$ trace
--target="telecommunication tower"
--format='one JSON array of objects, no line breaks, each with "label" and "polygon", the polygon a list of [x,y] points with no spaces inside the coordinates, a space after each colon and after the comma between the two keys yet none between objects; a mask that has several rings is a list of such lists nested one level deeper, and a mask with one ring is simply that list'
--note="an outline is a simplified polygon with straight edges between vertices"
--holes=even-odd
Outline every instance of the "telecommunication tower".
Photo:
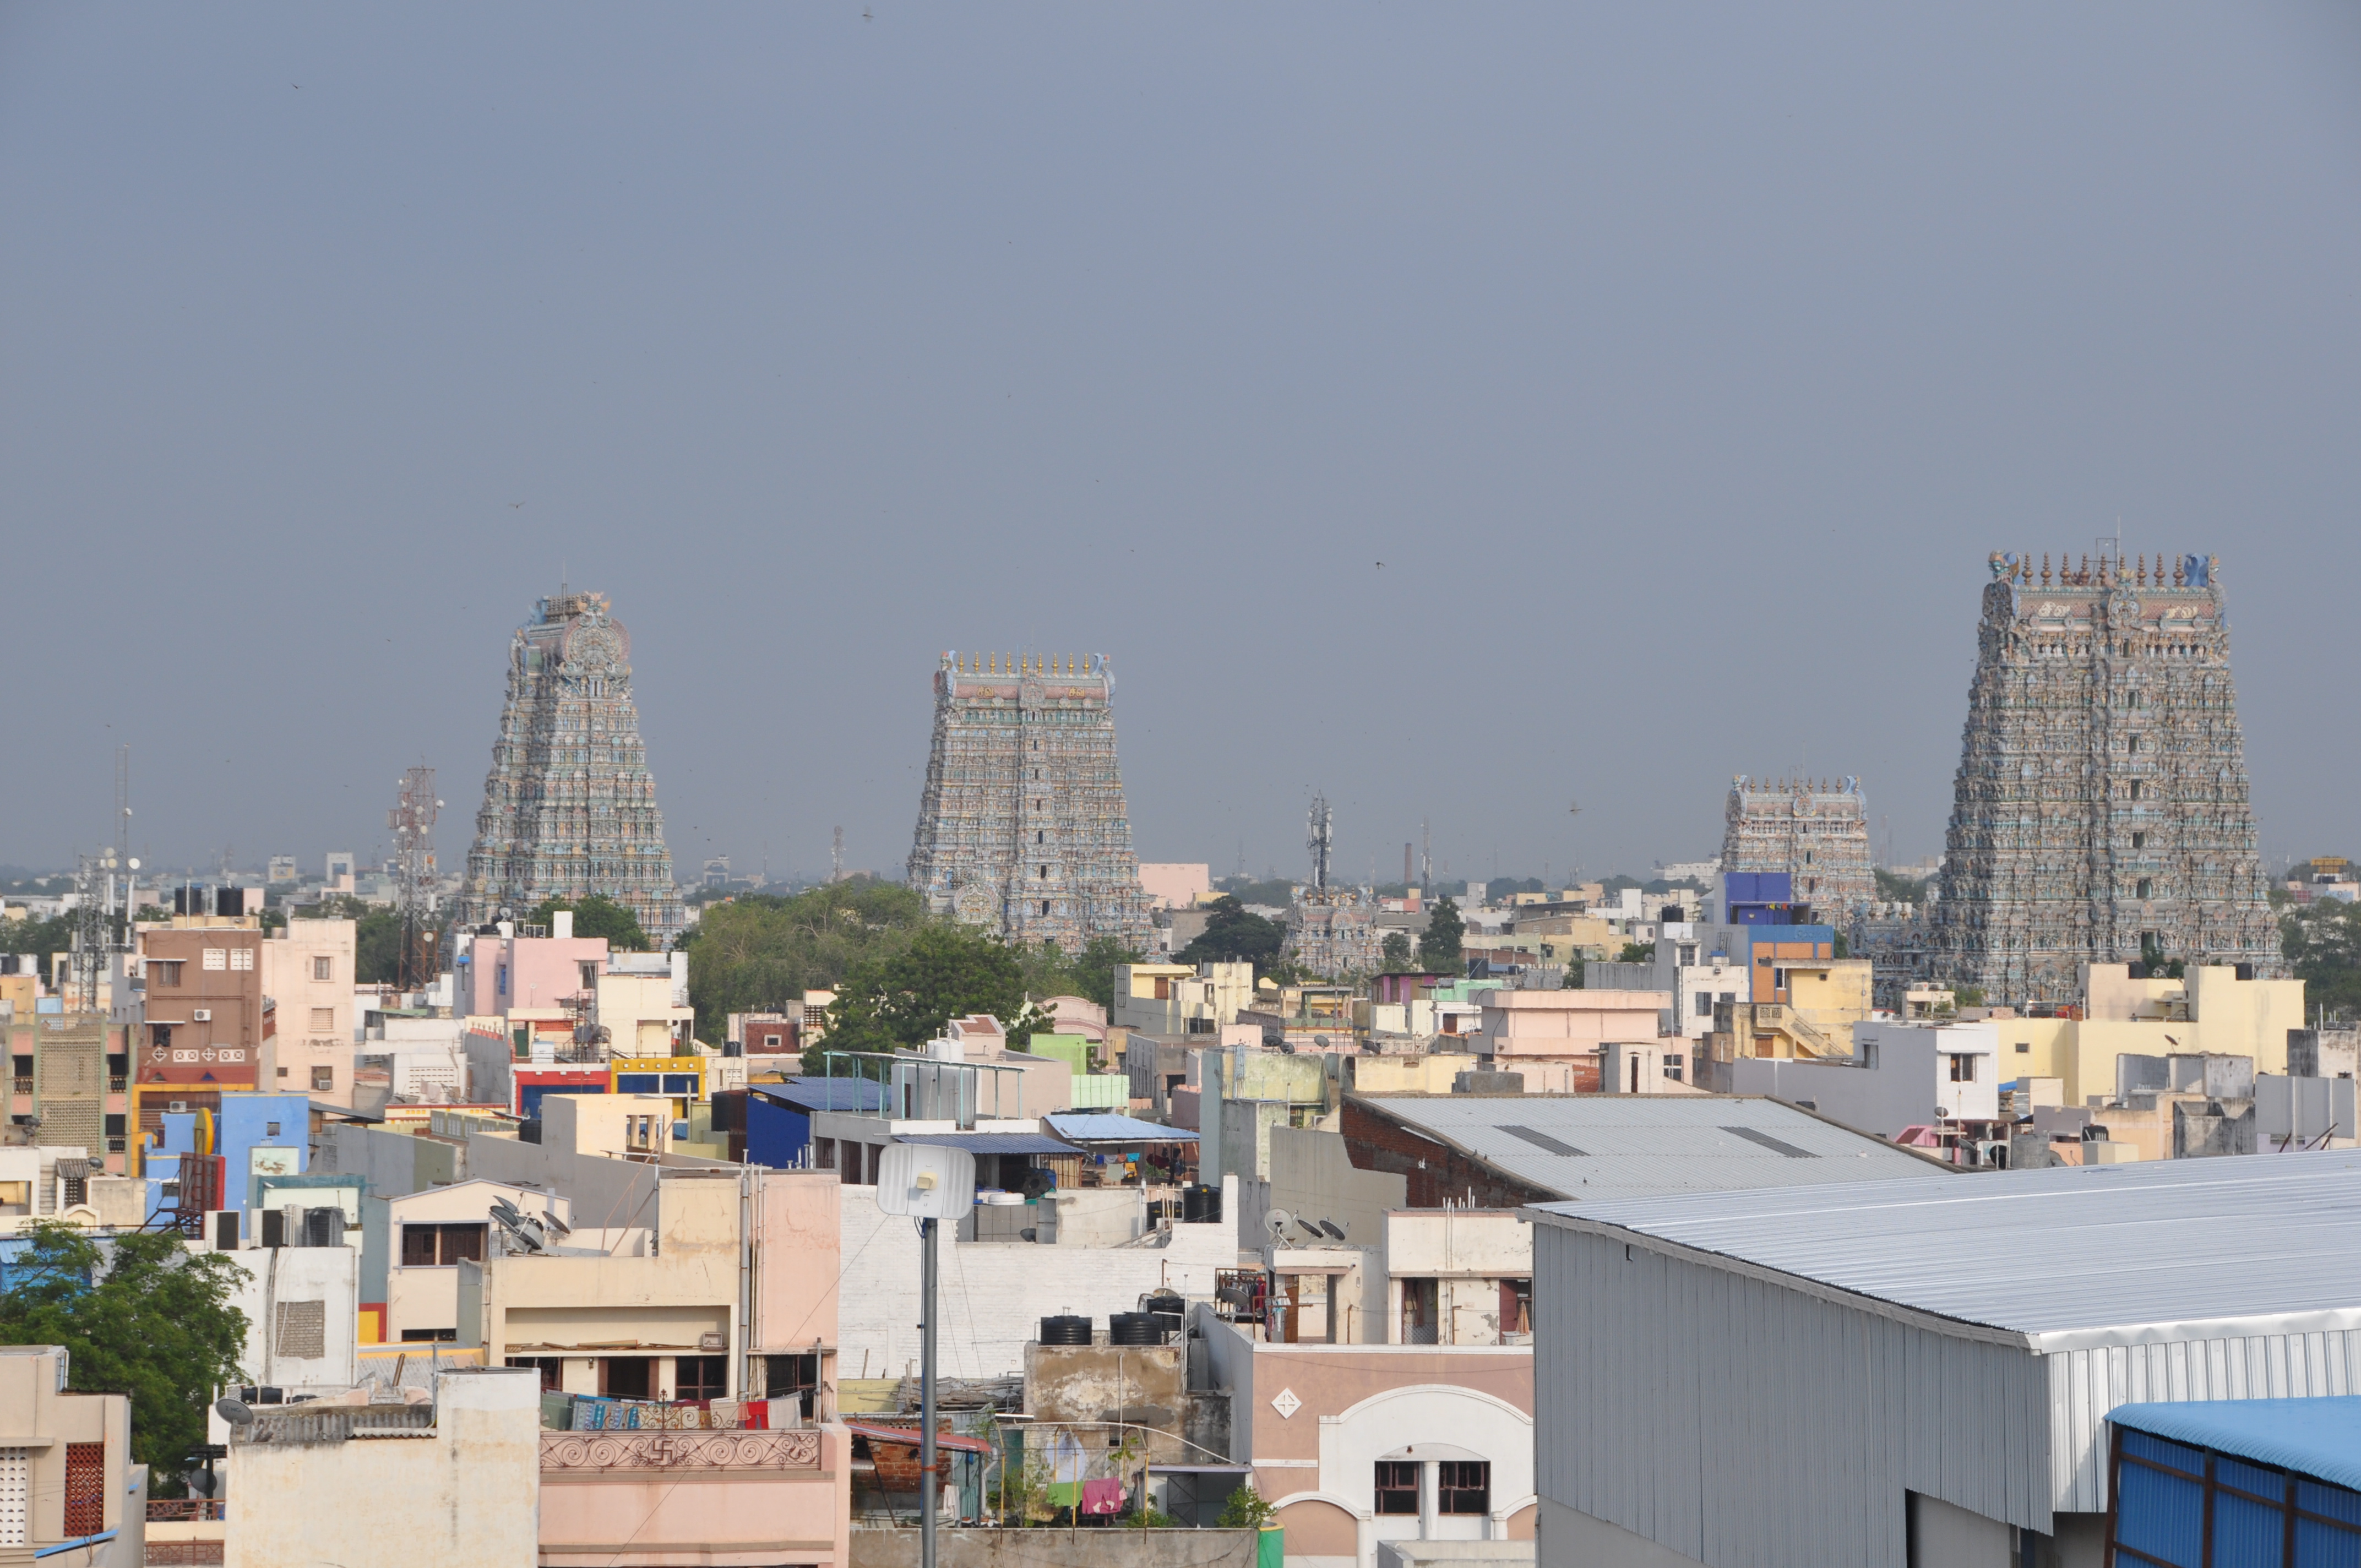
[{"label": "telecommunication tower", "polygon": [[432,924],[436,868],[433,834],[442,803],[435,795],[435,769],[422,765],[409,768],[398,782],[398,805],[388,812],[388,825],[393,835],[392,864],[397,908],[401,927],[401,944],[397,978],[399,989],[414,990],[431,981],[434,965]]},{"label": "telecommunication tower", "polygon": [[1308,848],[1311,857],[1314,892],[1327,891],[1333,847],[1333,828],[1331,809],[1323,794],[1315,794],[1309,813]]},{"label": "telecommunication tower", "polygon": [[843,861],[843,829],[840,824],[833,828],[831,850],[831,883],[840,883],[844,879]]}]

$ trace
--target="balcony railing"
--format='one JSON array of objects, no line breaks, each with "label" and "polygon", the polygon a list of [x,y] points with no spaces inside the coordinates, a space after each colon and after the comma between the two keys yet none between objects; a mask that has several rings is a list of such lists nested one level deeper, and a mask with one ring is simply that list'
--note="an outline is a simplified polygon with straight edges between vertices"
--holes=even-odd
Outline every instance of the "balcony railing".
[{"label": "balcony railing", "polygon": [[225,1519],[226,1499],[186,1498],[152,1498],[148,1501],[146,1517],[149,1522],[214,1521]]}]

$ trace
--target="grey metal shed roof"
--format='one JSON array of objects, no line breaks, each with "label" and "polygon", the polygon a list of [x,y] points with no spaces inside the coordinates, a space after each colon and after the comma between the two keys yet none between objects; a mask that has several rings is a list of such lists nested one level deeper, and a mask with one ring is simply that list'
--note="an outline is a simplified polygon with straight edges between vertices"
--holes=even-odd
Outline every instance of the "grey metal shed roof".
[{"label": "grey metal shed roof", "polygon": [[1526,1181],[1584,1205],[1640,1195],[1894,1179],[1915,1184],[1945,1179],[1949,1173],[1928,1160],[1776,1102],[1751,1097],[1588,1095],[1360,1096],[1361,1102],[1466,1151]]},{"label": "grey metal shed roof", "polygon": [[1799,1287],[1850,1293],[1949,1319],[2022,1334],[2036,1351],[2204,1336],[2216,1325],[2271,1323],[2277,1332],[2361,1328],[2361,1150],[2330,1151],[1973,1174],[1938,1185],[1920,1181],[1639,1198],[1610,1203],[1538,1204],[1532,1213],[1582,1229],[1649,1237],[1793,1278]]}]

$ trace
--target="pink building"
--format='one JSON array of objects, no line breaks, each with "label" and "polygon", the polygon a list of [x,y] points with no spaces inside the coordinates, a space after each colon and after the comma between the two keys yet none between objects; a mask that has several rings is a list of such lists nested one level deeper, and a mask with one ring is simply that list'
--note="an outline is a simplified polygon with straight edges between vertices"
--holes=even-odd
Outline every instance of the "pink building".
[{"label": "pink building", "polygon": [[1141,862],[1138,866],[1139,882],[1152,906],[1168,909],[1191,907],[1211,895],[1210,867],[1208,863]]},{"label": "pink building", "polygon": [[1654,1040],[1660,1032],[1660,1017],[1672,1004],[1669,992],[1587,990],[1534,991],[1500,989],[1478,992],[1483,1019],[1473,1042],[1477,1054],[1495,1058],[1497,1069],[1515,1071],[1520,1060],[1559,1061],[1585,1058],[1595,1062],[1604,1046]]},{"label": "pink building", "polygon": [[823,1568],[848,1568],[851,1442],[843,1428],[832,1424],[782,1431],[544,1431],[540,1434],[542,1483],[538,1560],[543,1568],[608,1568],[617,1561],[700,1568],[750,1568],[786,1562]]},{"label": "pink building", "polygon": [[609,945],[605,938],[476,936],[461,938],[456,982],[459,1005],[468,1016],[562,1014],[568,999],[587,992],[595,995],[598,978],[607,964]]},{"label": "pink building", "polygon": [[1378,1545],[1387,1541],[1532,1541],[1537,1512],[1533,1419],[1533,1356],[1531,1347],[1272,1343],[1202,1310],[1197,1321],[1216,1384],[1231,1388],[1233,1461],[1251,1465],[1257,1491],[1278,1508],[1290,1568],[1376,1568]]}]

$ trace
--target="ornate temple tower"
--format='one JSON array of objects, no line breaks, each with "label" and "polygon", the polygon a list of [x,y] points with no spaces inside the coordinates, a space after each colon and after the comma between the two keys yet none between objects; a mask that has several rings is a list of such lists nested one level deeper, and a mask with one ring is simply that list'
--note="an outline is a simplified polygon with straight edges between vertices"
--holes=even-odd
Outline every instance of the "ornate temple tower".
[{"label": "ornate temple tower", "polygon": [[682,927],[682,912],[631,695],[629,633],[612,616],[605,595],[564,593],[538,602],[535,620],[518,630],[511,641],[508,692],[460,897],[461,921],[469,927],[489,922],[504,908],[520,916],[550,897],[605,896],[631,910],[659,949],[667,947]]},{"label": "ornate temple tower", "polygon": [[933,909],[1027,944],[1053,940],[1070,953],[1102,935],[1145,951],[1151,924],[1138,875],[1116,755],[1111,705],[1113,678],[1105,657],[944,653],[939,663],[931,753],[907,875]]},{"label": "ornate temple tower", "polygon": [[1843,929],[1858,910],[1874,901],[1865,797],[1857,778],[1826,781],[1795,780],[1775,784],[1741,774],[1734,780],[1727,799],[1720,867],[1726,872],[1788,872],[1795,902],[1811,906],[1816,921]]},{"label": "ornate temple tower", "polygon": [[2171,565],[2103,558],[2053,573],[2046,554],[2037,578],[2030,557],[1993,554],[1939,897],[1928,930],[1936,974],[1982,989],[1990,1003],[2076,1000],[2081,964],[2158,959],[2249,965],[2258,976],[2279,972],[2278,933],[2265,896],[2228,658],[2227,624],[2215,557],[2185,554]]}]

